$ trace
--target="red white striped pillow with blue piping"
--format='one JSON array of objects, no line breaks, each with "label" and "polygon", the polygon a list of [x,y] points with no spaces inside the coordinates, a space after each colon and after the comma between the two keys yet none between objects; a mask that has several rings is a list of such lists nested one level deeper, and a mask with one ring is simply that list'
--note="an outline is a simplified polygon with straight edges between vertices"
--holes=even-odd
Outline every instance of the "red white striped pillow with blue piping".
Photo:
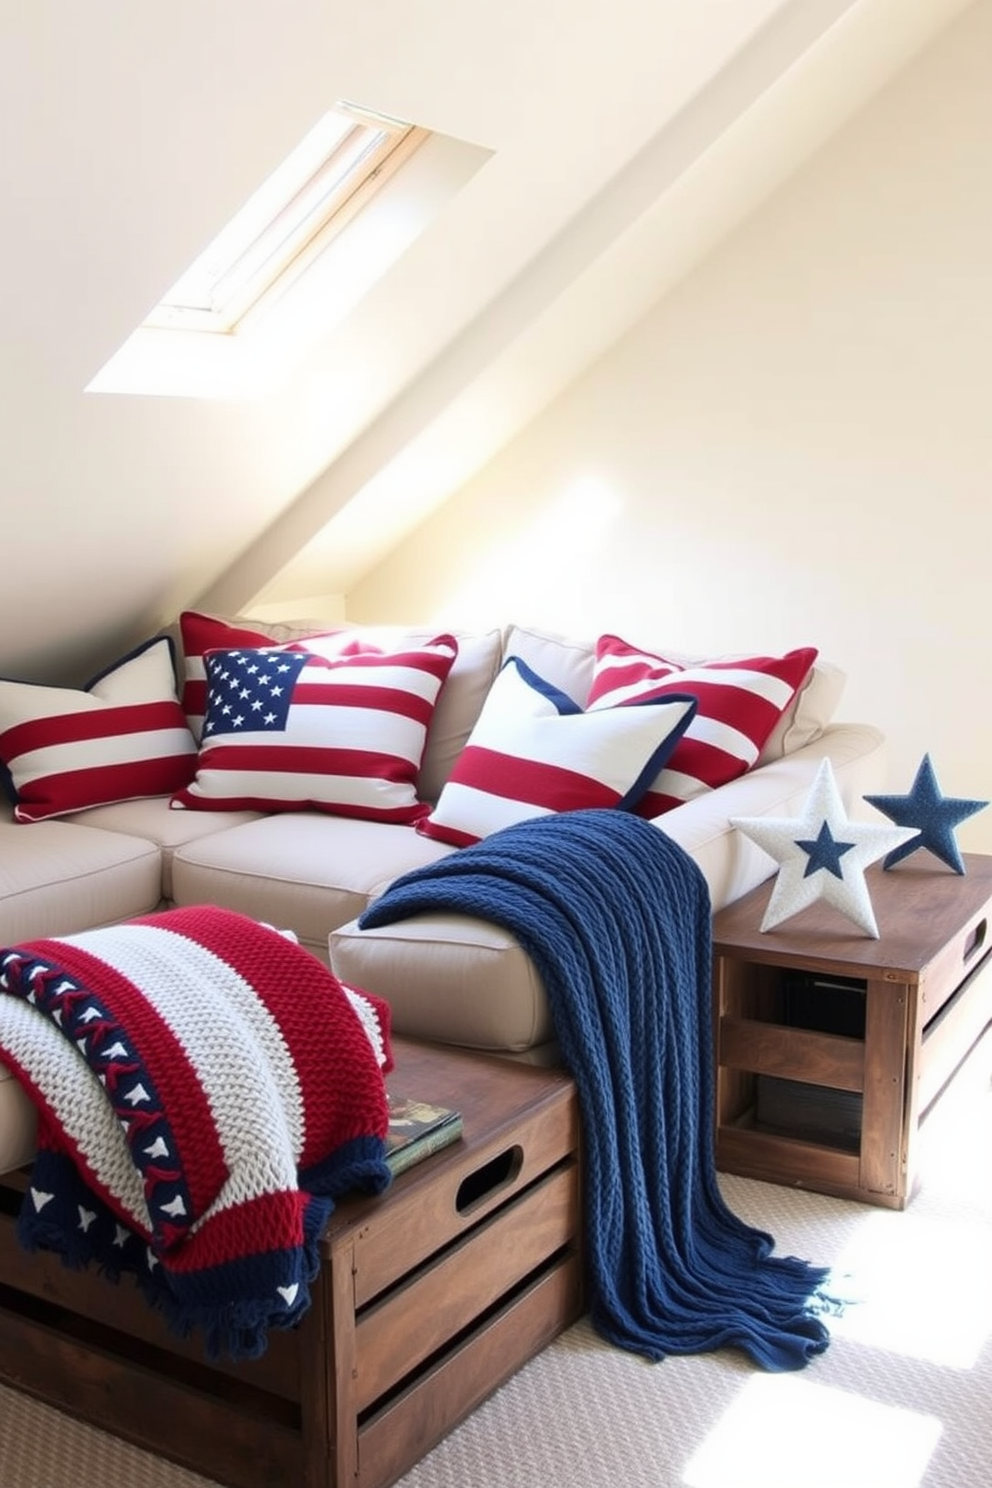
[{"label": "red white striped pillow with blue piping", "polygon": [[205,717],[195,779],[173,797],[172,806],[210,810],[258,810],[272,812],[314,809],[330,814],[412,824],[430,810],[417,796],[416,784],[433,710],[457,653],[457,641],[442,634],[426,645],[385,652],[368,650],[330,658],[292,647],[239,648],[206,652],[204,660],[208,685]]},{"label": "red white striped pillow with blue piping", "polygon": [[458,846],[466,846],[516,822],[541,815],[585,808],[632,808],[671,752],[695,711],[695,699],[672,692],[641,707],[583,710],[575,701],[537,675],[517,657],[509,657],[497,675],[478,720],[431,814],[417,823],[418,833]]},{"label": "red white striped pillow with blue piping", "polygon": [[594,711],[664,698],[671,693],[690,694],[698,699],[697,711],[660,772],[636,807],[637,814],[652,818],[744,774],[756,762],[763,747],[810,672],[818,654],[815,647],[798,648],[778,657],[759,656],[719,659],[686,666],[635,647],[609,633],[597,640],[593,678],[586,709]]},{"label": "red white striped pillow with blue piping", "polygon": [[196,763],[196,745],[176,696],[172,644],[161,636],[122,658],[79,691],[0,679],[0,780],[14,803],[14,820],[27,823],[121,801],[169,794],[190,782]]}]

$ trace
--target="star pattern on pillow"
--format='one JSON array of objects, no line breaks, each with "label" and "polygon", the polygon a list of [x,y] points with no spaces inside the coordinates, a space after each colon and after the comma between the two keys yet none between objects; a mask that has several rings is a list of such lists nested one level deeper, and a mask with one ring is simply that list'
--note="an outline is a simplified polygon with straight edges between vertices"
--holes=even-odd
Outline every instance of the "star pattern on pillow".
[{"label": "star pattern on pillow", "polygon": [[887,871],[914,852],[925,848],[960,875],[965,873],[965,864],[954,836],[954,828],[966,819],[987,806],[989,801],[963,798],[946,797],[941,793],[929,754],[925,754],[916,774],[910,792],[904,795],[866,795],[863,799],[899,825],[917,829],[913,836],[886,856],[883,866]]},{"label": "star pattern on pillow", "polygon": [[780,867],[760,929],[767,932],[822,898],[859,927],[867,936],[880,937],[864,873],[874,861],[908,841],[913,834],[910,828],[852,821],[847,817],[829,759],[822,761],[800,816],[793,818],[731,818],[731,824],[775,859]]}]

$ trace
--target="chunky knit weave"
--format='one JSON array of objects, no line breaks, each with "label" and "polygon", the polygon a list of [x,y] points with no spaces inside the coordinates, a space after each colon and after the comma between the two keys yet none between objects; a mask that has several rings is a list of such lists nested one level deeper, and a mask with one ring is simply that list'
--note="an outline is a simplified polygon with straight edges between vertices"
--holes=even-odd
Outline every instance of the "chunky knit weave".
[{"label": "chunky knit weave", "polygon": [[39,1111],[38,1149],[17,1229],[26,1247],[55,1250],[72,1266],[94,1261],[113,1278],[128,1270],[178,1333],[202,1326],[210,1356],[252,1357],[263,1350],[269,1326],[292,1327],[310,1304],[309,1283],[317,1273],[319,1236],[338,1196],[351,1189],[379,1192],[390,1180],[384,1157],[388,1115],[384,1077],[391,1063],[387,1006],[344,987],[315,957],[290,938],[231,911],[206,907],[174,911],[67,938],[38,940],[0,951],[0,1055],[32,1094]]},{"label": "chunky knit weave", "polygon": [[497,922],[515,935],[534,961],[546,988],[564,1061],[575,1077],[583,1117],[586,1172],[586,1215],[594,1323],[607,1339],[653,1359],[738,1345],[762,1368],[800,1369],[830,1341],[815,1297],[826,1273],[798,1259],[772,1255],[772,1237],[743,1224],[725,1205],[716,1182],[712,1137],[711,914],[706,882],[694,861],[658,828],[625,812],[593,809],[522,822],[396,881],[362,916],[361,927],[379,926],[420,912],[455,911]]}]

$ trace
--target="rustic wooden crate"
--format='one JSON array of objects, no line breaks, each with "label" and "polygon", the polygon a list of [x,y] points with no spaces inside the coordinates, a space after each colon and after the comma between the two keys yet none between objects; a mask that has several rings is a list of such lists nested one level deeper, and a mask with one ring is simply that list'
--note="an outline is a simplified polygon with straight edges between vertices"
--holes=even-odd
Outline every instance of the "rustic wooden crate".
[{"label": "rustic wooden crate", "polygon": [[578,1109],[574,1085],[563,1072],[397,1039],[396,1088],[463,1111],[464,1138],[400,1175],[383,1196],[342,1202],[326,1229],[312,1307],[296,1330],[273,1333],[265,1356],[249,1363],[208,1363],[196,1339],[175,1339],[130,1283],[113,1286],[91,1271],[73,1273],[51,1256],[25,1254],[15,1238],[15,1218],[26,1175],[6,1175],[0,1190],[0,1380],[233,1488],[343,1488],[384,1488],[403,1474],[504,1380],[581,1314],[583,1303]]},{"label": "rustic wooden crate", "polygon": [[[920,1125],[949,1080],[992,1020],[992,856],[964,854],[965,875],[957,875],[923,852],[888,872],[875,864],[866,875],[880,930],[879,939],[866,937],[828,905],[820,901],[769,933],[759,929],[772,887],[767,884],[720,912],[714,920],[714,1026],[717,1062],[715,1128],[717,1165],[721,1170],[901,1209],[910,1201],[916,1183]],[[864,990],[863,1028],[849,997],[841,1018],[827,1029],[816,1027],[815,1015],[797,1022],[794,987],[802,974],[860,985]]]}]

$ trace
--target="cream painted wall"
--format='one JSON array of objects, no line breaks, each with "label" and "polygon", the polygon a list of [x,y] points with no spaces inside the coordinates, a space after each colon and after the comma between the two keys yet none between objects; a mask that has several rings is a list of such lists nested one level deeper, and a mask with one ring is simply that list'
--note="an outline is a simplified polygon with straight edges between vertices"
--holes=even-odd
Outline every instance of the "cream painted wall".
[{"label": "cream painted wall", "polygon": [[[992,2],[980,0],[703,265],[347,598],[350,619],[527,620],[586,634],[613,629],[632,641],[702,651],[777,648],[812,642],[849,673],[841,715],[879,723],[890,740],[890,790],[907,790],[924,752],[929,750],[943,793],[992,800],[992,629],[987,580],[992,521]],[[992,806],[957,830],[962,849],[992,851]]]}]

